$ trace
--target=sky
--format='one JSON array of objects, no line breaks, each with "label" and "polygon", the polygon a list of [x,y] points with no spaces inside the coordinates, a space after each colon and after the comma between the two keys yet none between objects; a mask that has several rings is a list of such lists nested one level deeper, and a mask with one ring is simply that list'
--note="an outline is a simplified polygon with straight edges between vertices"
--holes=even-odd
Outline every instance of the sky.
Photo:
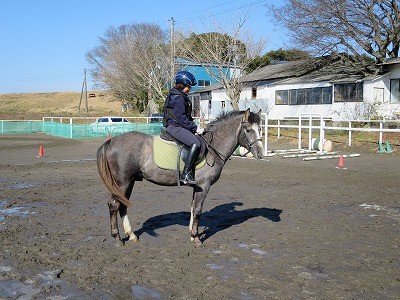
[{"label": "sky", "polygon": [[90,66],[84,55],[99,45],[99,38],[103,37],[107,29],[125,24],[146,22],[158,24],[162,29],[169,30],[172,16],[175,21],[175,30],[189,30],[199,33],[211,31],[213,23],[229,27],[236,23],[239,18],[246,18],[244,28],[257,38],[267,39],[265,51],[290,48],[284,29],[276,27],[265,4],[279,5],[285,0],[230,0],[208,0],[184,2],[159,0],[147,1],[123,0],[12,0],[5,0],[0,2],[0,94],[15,93],[81,91],[84,77],[84,69],[87,69],[87,90],[94,89],[89,70]]}]

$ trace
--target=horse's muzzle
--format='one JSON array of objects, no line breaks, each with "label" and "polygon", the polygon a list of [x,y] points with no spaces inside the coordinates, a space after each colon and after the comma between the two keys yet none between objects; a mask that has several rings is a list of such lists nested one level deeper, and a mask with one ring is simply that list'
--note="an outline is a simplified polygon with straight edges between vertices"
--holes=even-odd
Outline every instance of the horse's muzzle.
[{"label": "horse's muzzle", "polygon": [[260,142],[255,144],[251,147],[251,151],[254,157],[254,158],[259,159],[263,159],[264,157],[264,150],[262,145],[259,144],[262,142]]}]

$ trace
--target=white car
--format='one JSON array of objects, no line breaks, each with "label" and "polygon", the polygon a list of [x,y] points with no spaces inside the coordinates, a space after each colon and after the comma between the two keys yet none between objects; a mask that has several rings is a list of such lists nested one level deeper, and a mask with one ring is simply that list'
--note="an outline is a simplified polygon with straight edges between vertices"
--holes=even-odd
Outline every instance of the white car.
[{"label": "white car", "polygon": [[132,124],[126,118],[120,117],[106,116],[104,117],[98,118],[96,121],[90,124],[93,130],[93,132],[112,133],[120,133],[127,132],[131,130]]}]

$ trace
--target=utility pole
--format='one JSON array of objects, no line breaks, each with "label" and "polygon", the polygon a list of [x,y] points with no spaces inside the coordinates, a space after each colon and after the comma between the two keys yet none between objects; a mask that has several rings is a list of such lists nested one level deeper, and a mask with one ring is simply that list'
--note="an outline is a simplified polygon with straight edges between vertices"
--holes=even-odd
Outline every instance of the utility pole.
[{"label": "utility pole", "polygon": [[170,21],[170,52],[171,58],[170,56],[171,64],[171,71],[170,78],[171,82],[171,86],[172,88],[174,84],[175,68],[175,56],[174,37],[174,27],[175,21],[173,17],[172,17],[167,21]]},{"label": "utility pole", "polygon": [[85,91],[85,113],[88,113],[88,105],[87,88],[86,73],[86,69],[84,69],[84,78],[83,82],[82,87],[80,98],[80,100],[78,108],[78,112],[80,112],[81,103],[84,89]]}]

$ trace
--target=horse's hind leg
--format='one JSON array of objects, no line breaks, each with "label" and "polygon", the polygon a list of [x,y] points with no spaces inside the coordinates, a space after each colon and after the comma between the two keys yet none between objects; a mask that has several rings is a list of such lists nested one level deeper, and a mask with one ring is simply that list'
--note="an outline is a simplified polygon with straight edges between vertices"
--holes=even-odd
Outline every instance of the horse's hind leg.
[{"label": "horse's hind leg", "polygon": [[118,226],[117,214],[121,203],[112,197],[111,197],[108,203],[109,210],[110,216],[111,231],[111,235],[115,240],[115,242],[116,246],[120,246],[124,244],[123,243],[120,237]]},{"label": "horse's hind leg", "polygon": [[[127,206],[121,203],[119,207],[119,211],[125,233],[128,239],[132,241],[137,242],[139,241],[138,237],[133,233],[129,219],[127,213]],[[121,186],[121,190],[125,190],[125,196],[128,200],[130,198],[134,184],[135,181],[132,181],[125,185],[126,186]]]},{"label": "horse's hind leg", "polygon": [[119,211],[122,221],[123,226],[125,233],[129,240],[136,242],[140,241],[139,240],[137,236],[133,233],[129,219],[127,213],[127,208],[124,204],[120,204]]}]

